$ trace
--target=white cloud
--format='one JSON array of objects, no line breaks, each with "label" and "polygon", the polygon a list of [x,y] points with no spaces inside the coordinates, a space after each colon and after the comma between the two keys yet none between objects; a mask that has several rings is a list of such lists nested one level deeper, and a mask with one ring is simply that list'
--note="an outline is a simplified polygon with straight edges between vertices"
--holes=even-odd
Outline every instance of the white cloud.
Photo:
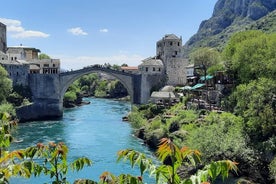
[{"label": "white cloud", "polygon": [[109,30],[105,28],[103,29],[98,30],[103,33],[105,33],[109,32]]},{"label": "white cloud", "polygon": [[21,32],[11,35],[11,37],[16,38],[23,38],[38,37],[45,38],[49,37],[49,34],[46,34],[42,32],[36,31],[24,31],[22,32]]},{"label": "white cloud", "polygon": [[7,32],[12,35],[9,35],[14,38],[28,38],[35,37],[46,38],[50,36],[51,35],[38,31],[30,30],[26,30],[22,27],[21,22],[22,21],[12,19],[0,18],[0,22],[1,22],[7,26]]},{"label": "white cloud", "polygon": [[77,27],[73,28],[71,28],[67,30],[69,32],[73,34],[74,35],[78,35],[76,36],[81,35],[87,35],[89,34],[85,32],[81,29],[83,28]]},{"label": "white cloud", "polygon": [[130,66],[138,66],[145,57],[138,55],[134,54],[132,55],[118,54],[120,55],[106,56],[102,56],[104,57],[98,56],[79,56],[75,57],[61,56],[53,56],[61,60],[61,68],[69,70],[74,69],[80,69],[86,66],[97,64],[99,64],[110,63],[111,65],[116,64],[120,65],[125,63],[129,65]]}]

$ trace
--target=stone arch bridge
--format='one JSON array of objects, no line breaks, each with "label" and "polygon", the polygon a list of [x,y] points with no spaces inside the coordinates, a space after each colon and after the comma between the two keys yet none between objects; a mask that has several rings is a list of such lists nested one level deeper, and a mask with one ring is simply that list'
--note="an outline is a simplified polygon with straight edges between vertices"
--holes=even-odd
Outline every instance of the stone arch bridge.
[{"label": "stone arch bridge", "polygon": [[17,115],[22,122],[31,120],[52,119],[62,117],[63,113],[63,98],[66,91],[69,86],[76,80],[82,76],[90,73],[97,72],[105,73],[114,77],[118,79],[124,86],[127,90],[130,96],[132,104],[143,104],[148,102],[150,95],[150,91],[160,80],[161,75],[153,75],[133,74],[112,69],[104,67],[100,67],[100,65],[93,65],[95,66],[88,67],[78,70],[71,71],[58,74],[28,74],[28,84],[32,92],[32,97],[33,103],[27,106],[17,109]]},{"label": "stone arch bridge", "polygon": [[140,104],[141,102],[140,96],[141,88],[140,90],[141,84],[141,75],[137,74],[133,74],[111,69],[110,68],[102,67],[95,65],[96,66],[86,67],[85,68],[78,70],[60,73],[60,99],[63,99],[63,97],[66,91],[71,84],[76,80],[82,76],[88,74],[95,72],[99,72],[107,74],[112,76],[118,79],[123,85],[127,90],[128,94],[130,95],[131,101],[134,104]]}]

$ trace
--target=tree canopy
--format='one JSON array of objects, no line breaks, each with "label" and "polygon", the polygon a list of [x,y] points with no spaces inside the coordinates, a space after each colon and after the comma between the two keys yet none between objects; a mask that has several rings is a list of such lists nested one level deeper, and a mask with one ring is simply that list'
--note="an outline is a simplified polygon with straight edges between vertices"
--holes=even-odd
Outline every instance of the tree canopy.
[{"label": "tree canopy", "polygon": [[276,34],[266,34],[259,31],[244,31],[236,34],[232,37],[224,50],[223,54],[225,59],[227,68],[229,73],[233,73],[237,80],[238,84],[243,83],[247,83],[252,80],[262,77],[270,78],[274,80],[276,79]]},{"label": "tree canopy", "polygon": [[42,53],[37,57],[40,59],[51,59],[50,56],[46,55],[48,54]]},{"label": "tree canopy", "polygon": [[5,101],[7,97],[10,93],[12,89],[12,83],[11,79],[8,78],[8,74],[6,70],[0,65],[0,90],[1,88],[0,93],[0,104],[4,102]]}]

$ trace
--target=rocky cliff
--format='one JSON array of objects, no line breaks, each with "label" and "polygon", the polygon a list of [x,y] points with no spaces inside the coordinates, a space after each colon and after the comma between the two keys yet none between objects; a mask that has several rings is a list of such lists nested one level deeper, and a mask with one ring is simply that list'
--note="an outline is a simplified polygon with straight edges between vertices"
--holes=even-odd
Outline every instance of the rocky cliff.
[{"label": "rocky cliff", "polygon": [[213,14],[211,18],[204,21],[200,24],[198,32],[193,36],[190,39],[185,45],[186,50],[190,50],[193,48],[206,46],[215,47],[222,47],[231,35],[232,33],[243,30],[248,29],[248,26],[276,9],[276,0],[218,0],[214,8]]}]

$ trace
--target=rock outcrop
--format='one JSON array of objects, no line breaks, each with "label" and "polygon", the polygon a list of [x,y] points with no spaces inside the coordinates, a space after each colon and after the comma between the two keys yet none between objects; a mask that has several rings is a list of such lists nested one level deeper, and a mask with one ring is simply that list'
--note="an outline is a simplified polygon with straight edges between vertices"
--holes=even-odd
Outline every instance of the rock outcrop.
[{"label": "rock outcrop", "polygon": [[193,36],[190,39],[184,46],[188,50],[195,47],[201,47],[205,46],[214,47],[220,47],[227,41],[231,34],[237,31],[243,30],[249,25],[253,23],[257,20],[265,16],[276,9],[276,0],[218,0],[214,8],[213,14],[210,19],[204,21],[200,24],[198,32]]}]

